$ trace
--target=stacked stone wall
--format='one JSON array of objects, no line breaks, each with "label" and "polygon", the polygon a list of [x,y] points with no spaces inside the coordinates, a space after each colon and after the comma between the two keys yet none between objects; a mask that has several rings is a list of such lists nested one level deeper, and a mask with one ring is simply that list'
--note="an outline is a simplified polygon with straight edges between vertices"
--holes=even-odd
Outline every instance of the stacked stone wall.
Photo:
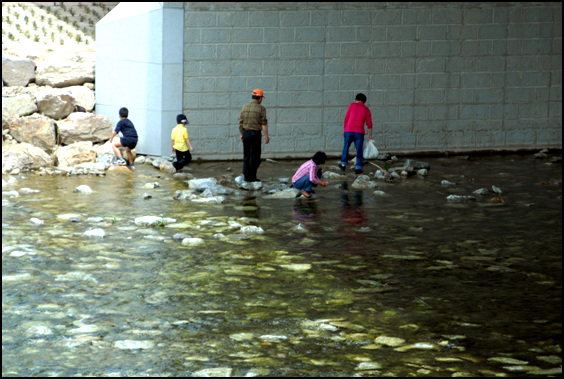
[{"label": "stacked stone wall", "polygon": [[541,148],[562,148],[562,88],[561,77],[562,55],[562,3],[292,3],[185,3],[183,109],[190,118],[190,138],[198,146],[199,153],[210,159],[240,159],[242,154],[238,128],[238,117],[242,105],[249,101],[253,88],[264,90],[271,142],[263,148],[263,158],[310,157],[315,151],[322,150],[337,156],[342,148],[343,121],[347,108],[358,92],[366,93],[374,122],[374,140],[381,151],[399,154],[417,153],[531,150]]}]

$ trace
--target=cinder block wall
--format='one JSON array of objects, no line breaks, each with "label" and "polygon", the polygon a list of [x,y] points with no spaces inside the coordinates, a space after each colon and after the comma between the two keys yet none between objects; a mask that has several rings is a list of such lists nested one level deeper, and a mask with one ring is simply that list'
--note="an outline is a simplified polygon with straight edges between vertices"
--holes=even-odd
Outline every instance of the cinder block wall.
[{"label": "cinder block wall", "polygon": [[189,134],[199,157],[206,159],[242,159],[242,145],[239,140],[238,121],[241,106],[250,100],[252,89],[264,90],[271,142],[263,147],[263,158],[310,157],[315,151],[322,150],[333,156],[340,155],[343,141],[343,120],[348,106],[358,92],[366,93],[374,122],[374,139],[380,151],[395,154],[527,150],[562,147],[562,7],[560,3],[388,3],[185,3],[183,109],[190,119]]}]

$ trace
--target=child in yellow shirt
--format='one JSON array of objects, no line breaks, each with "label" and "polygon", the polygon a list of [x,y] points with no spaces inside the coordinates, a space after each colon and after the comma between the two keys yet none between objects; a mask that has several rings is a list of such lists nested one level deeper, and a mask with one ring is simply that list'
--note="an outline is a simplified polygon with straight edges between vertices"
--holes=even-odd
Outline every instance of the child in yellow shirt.
[{"label": "child in yellow shirt", "polygon": [[[177,161],[172,163],[177,172],[190,162],[192,158],[190,151],[194,152],[194,149],[190,141],[188,133],[185,125],[188,124],[187,118],[184,114],[180,114],[176,116],[178,125],[174,128],[171,133],[172,145],[172,153],[176,153]],[[190,150],[188,148],[189,145]]]}]

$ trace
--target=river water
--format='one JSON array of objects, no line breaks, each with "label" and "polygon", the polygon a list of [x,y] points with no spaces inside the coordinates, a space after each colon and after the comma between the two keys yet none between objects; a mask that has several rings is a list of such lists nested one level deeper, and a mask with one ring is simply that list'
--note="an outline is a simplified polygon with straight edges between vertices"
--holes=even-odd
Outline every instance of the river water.
[{"label": "river water", "polygon": [[[393,183],[379,182],[379,191],[352,189],[353,175],[316,190],[316,199],[273,199],[260,192],[241,191],[228,196],[223,204],[215,205],[173,199],[174,192],[188,188],[182,179],[147,165],[138,165],[134,173],[99,176],[43,176],[24,172],[2,190],[2,376],[534,376],[561,376],[562,356],[562,163],[525,155],[488,156],[420,158],[432,166],[428,176],[412,176]],[[240,171],[241,162],[193,162],[188,171],[198,178],[230,178]],[[263,162],[258,173],[265,184],[291,177],[302,161]],[[153,226],[138,226],[134,219],[145,216],[172,218],[175,222]],[[457,203],[446,200],[449,195],[476,196],[476,200]],[[240,226],[262,227],[263,234],[243,235]],[[94,193],[73,193],[74,188],[86,183]],[[84,236],[89,229],[103,229],[105,237]],[[185,237],[199,238],[200,244],[183,244]],[[487,195],[472,195],[479,188],[490,189]],[[373,173],[377,168],[367,163],[364,172]],[[335,169],[337,160],[328,162],[326,169]],[[495,185],[503,194],[491,192]],[[144,187],[157,181],[157,188]],[[26,193],[22,187],[39,191]],[[15,189],[21,196],[9,195]]]}]

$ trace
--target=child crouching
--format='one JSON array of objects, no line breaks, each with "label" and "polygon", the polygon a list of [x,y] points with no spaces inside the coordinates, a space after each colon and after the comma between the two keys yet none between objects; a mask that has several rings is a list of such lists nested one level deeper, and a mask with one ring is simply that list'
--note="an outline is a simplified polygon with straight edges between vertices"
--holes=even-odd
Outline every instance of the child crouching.
[{"label": "child crouching", "polygon": [[321,171],[317,166],[323,164],[327,161],[327,155],[323,152],[316,152],[312,159],[302,164],[293,177],[292,182],[294,188],[299,189],[301,194],[307,198],[311,198],[312,186],[319,184],[325,188],[329,183],[328,181],[320,181]]}]

